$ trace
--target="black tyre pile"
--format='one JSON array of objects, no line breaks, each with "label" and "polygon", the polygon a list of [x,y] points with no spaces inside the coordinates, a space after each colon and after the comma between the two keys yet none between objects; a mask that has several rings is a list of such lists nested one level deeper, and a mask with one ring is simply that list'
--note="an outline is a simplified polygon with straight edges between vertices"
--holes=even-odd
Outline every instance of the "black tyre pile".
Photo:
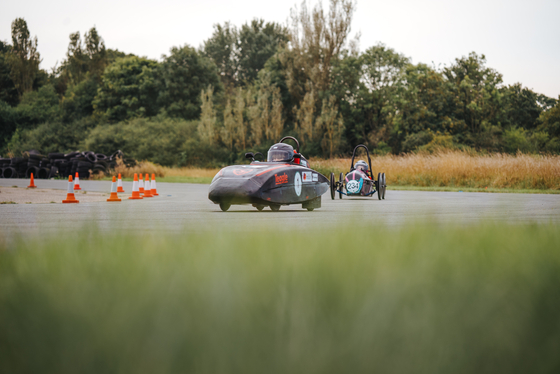
[{"label": "black tyre pile", "polygon": [[[67,154],[59,153],[50,153],[46,156],[42,155],[35,151],[26,152],[26,157],[6,158],[0,158],[1,178],[30,178],[31,172],[37,179],[65,178],[78,172],[80,178],[89,178],[90,174],[108,173],[117,166],[117,158],[123,158],[122,151],[117,151],[109,156],[99,153],[95,153],[90,151],[84,152],[72,152]],[[124,163],[127,167],[132,167],[137,164],[136,160],[130,159],[123,159]]]}]

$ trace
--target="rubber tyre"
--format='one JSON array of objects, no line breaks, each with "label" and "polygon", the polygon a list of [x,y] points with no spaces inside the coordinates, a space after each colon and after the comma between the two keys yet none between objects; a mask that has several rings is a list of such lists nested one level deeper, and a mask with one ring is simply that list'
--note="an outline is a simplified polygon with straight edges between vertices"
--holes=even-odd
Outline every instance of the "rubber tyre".
[{"label": "rubber tyre", "polygon": [[272,204],[271,206],[270,204],[270,209],[275,212],[278,212],[280,209],[280,205],[276,204]]},{"label": "rubber tyre", "polygon": [[4,170],[3,174],[4,178],[18,178],[18,173],[16,169],[12,167],[6,167],[8,168],[4,168]]},{"label": "rubber tyre", "polygon": [[336,189],[335,184],[335,180],[334,173],[331,172],[330,177],[330,181],[331,199],[333,200],[335,199]]},{"label": "rubber tyre", "polygon": [[93,163],[92,163],[85,161],[79,161],[77,165],[78,169],[86,168],[90,169],[89,168],[93,167]]},{"label": "rubber tyre", "polygon": [[29,154],[29,159],[40,161],[42,160],[44,156],[43,156],[39,154],[35,154],[31,153],[33,154]]},{"label": "rubber tyre", "polygon": [[219,204],[220,208],[223,212],[227,211],[231,206],[231,204],[225,203],[223,203],[223,202]]},{"label": "rubber tyre", "polygon": [[341,172],[339,176],[339,189],[340,187],[339,194],[339,199],[342,199],[343,194],[342,193],[344,177],[343,173]]},{"label": "rubber tyre", "polygon": [[25,177],[28,178],[32,177],[31,176],[31,172],[32,174],[33,172],[34,178],[38,178],[40,168],[33,166],[30,167],[28,167],[25,173]]},{"label": "rubber tyre", "polygon": [[40,168],[38,172],[37,177],[39,179],[47,179],[50,174],[50,168]]},{"label": "rubber tyre", "polygon": [[105,155],[100,153],[96,153],[98,154],[95,154],[97,159],[97,161],[104,161],[108,160],[108,157]]},{"label": "rubber tyre", "polygon": [[382,173],[378,173],[377,180],[376,184],[377,190],[378,199],[381,200],[382,198],[383,191],[382,190]]},{"label": "rubber tyre", "polygon": [[384,172],[383,175],[383,194],[382,199],[385,199],[386,187],[387,187],[386,182],[386,177]]}]

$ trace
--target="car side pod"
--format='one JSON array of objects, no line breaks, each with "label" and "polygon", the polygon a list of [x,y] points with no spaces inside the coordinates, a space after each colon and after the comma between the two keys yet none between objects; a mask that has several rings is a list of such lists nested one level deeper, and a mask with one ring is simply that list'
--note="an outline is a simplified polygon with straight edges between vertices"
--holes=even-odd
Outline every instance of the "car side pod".
[{"label": "car side pod", "polygon": [[111,189],[111,194],[109,199],[106,200],[109,202],[120,202],[121,200],[118,196],[117,192],[117,188],[116,177],[114,176],[113,175]]},{"label": "car side pod", "polygon": [[128,199],[144,199],[142,198],[144,197],[140,196],[138,179],[138,175],[136,172],[134,175],[133,187],[132,194]]},{"label": "car side pod", "polygon": [[79,201],[75,198],[74,191],[74,184],[73,179],[71,175],[69,175],[68,186],[67,192],[67,196],[66,200],[63,200],[62,203],[79,203]]}]

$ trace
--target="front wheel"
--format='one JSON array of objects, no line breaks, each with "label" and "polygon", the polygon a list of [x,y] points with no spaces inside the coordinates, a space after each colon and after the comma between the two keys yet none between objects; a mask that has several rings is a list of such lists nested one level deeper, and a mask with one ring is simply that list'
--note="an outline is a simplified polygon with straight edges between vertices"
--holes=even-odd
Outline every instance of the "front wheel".
[{"label": "front wheel", "polygon": [[331,199],[334,200],[335,198],[336,189],[334,173],[331,172],[330,177],[330,185]]},{"label": "front wheel", "polygon": [[382,175],[382,191],[383,191],[382,195],[382,199],[385,199],[386,187],[386,177],[384,172]]},{"label": "front wheel", "polygon": [[226,211],[230,208],[231,204],[225,203],[223,202],[219,204],[221,210],[225,212]]},{"label": "front wheel", "polygon": [[344,177],[344,176],[342,172],[341,172],[339,176],[339,199],[342,199],[343,193],[342,195],[342,191],[344,184],[343,185]]},{"label": "front wheel", "polygon": [[272,204],[274,205],[270,205],[270,209],[275,212],[279,211],[280,209],[280,205],[276,204]]},{"label": "front wheel", "polygon": [[383,197],[383,178],[382,173],[378,173],[377,180],[376,184],[377,188],[378,199],[381,200]]}]

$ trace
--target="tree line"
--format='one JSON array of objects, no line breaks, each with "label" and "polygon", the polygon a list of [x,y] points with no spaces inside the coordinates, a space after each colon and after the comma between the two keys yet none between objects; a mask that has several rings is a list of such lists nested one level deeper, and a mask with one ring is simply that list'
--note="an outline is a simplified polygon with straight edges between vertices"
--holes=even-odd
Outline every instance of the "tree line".
[{"label": "tree line", "polygon": [[12,42],[0,42],[0,152],[16,154],[32,149],[48,152],[65,152],[78,149],[94,149],[99,152],[121,149],[136,158],[145,158],[167,165],[216,165],[236,161],[248,150],[264,151],[283,135],[294,135],[301,141],[305,155],[324,157],[348,155],[357,144],[365,144],[377,154],[430,151],[439,147],[494,152],[560,153],[560,107],[557,100],[538,93],[520,84],[504,85],[501,74],[487,65],[485,56],[474,52],[458,58],[450,66],[436,67],[421,63],[413,64],[410,58],[381,43],[359,51],[359,35],[351,38],[351,23],[357,4],[350,0],[330,0],[326,10],[320,2],[311,7],[305,2],[292,8],[289,21],[286,25],[255,19],[238,27],[229,23],[216,24],[212,35],[198,49],[187,45],[173,47],[159,61],[106,48],[103,39],[94,27],[83,34],[72,32],[64,61],[49,72],[41,69],[37,37],[32,37],[25,20],[20,18],[12,22]]}]

